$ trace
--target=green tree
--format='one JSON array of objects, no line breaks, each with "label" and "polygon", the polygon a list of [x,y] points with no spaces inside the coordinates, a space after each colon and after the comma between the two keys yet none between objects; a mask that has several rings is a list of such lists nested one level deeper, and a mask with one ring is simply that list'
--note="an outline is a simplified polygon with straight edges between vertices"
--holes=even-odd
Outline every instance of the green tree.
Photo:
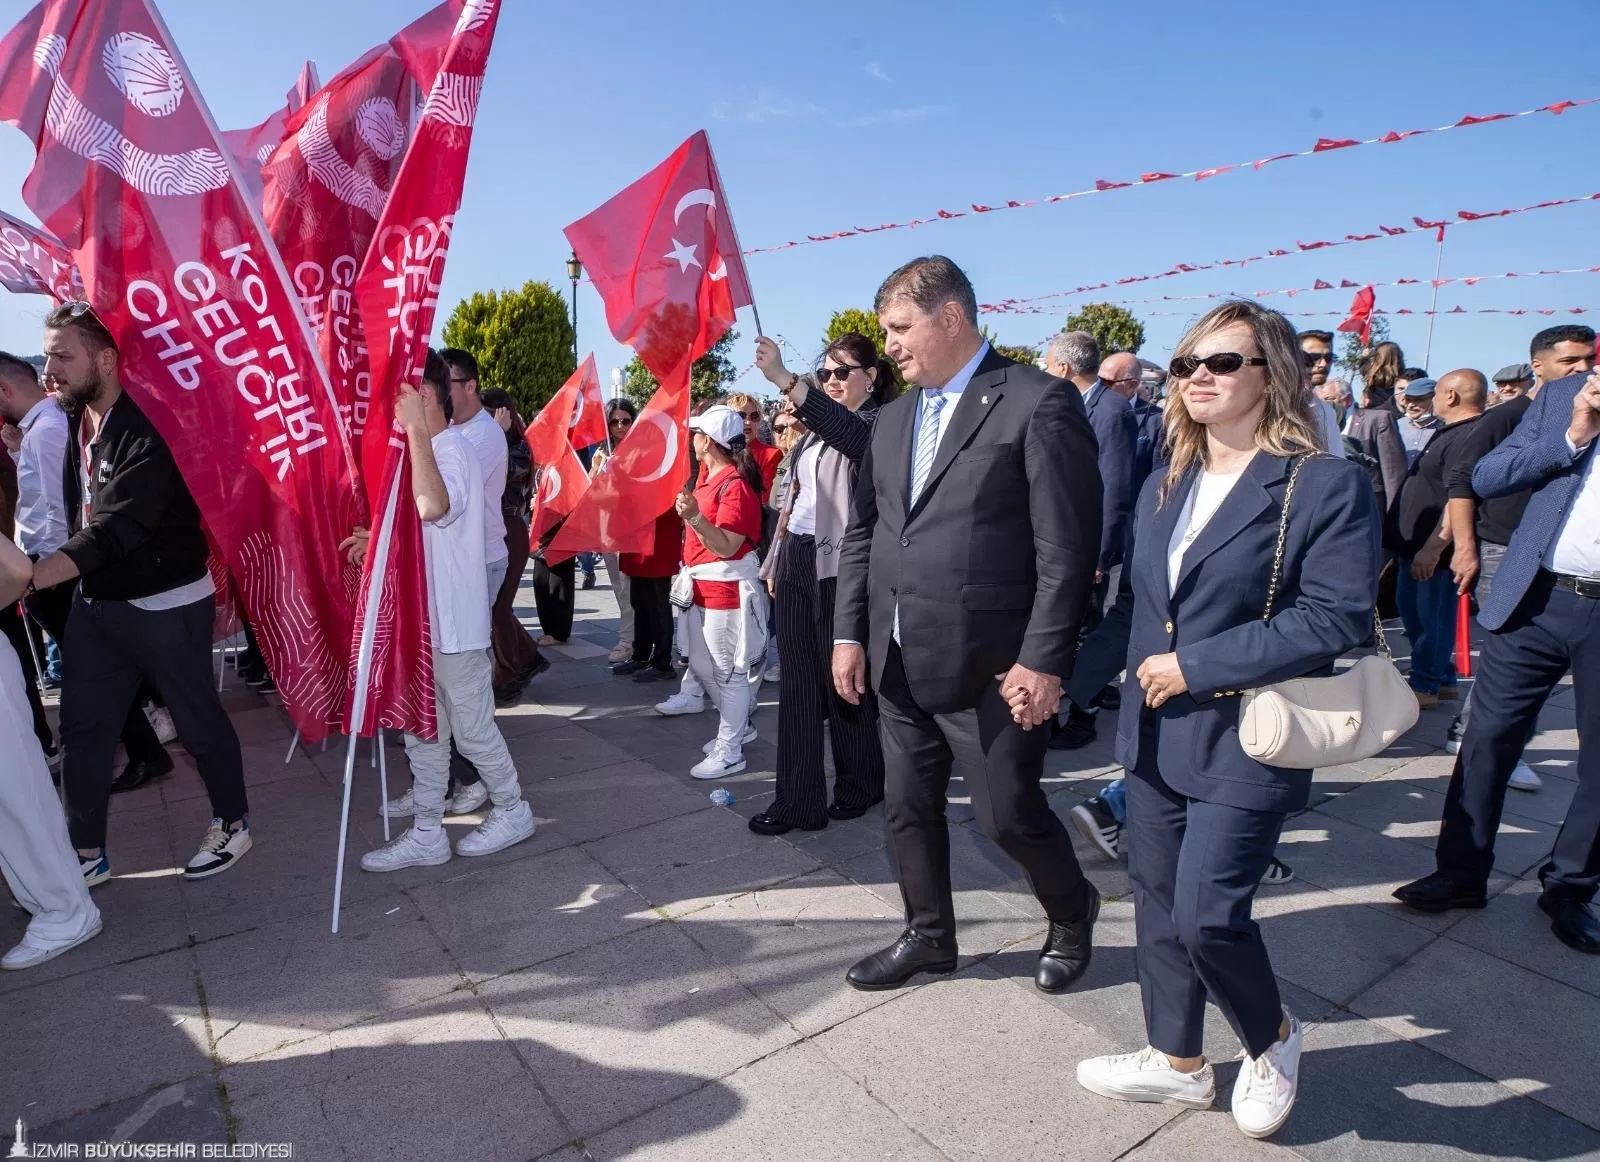
[{"label": "green tree", "polygon": [[1143,343],[1145,335],[1143,326],[1127,309],[1108,303],[1090,303],[1068,318],[1063,329],[1067,331],[1080,330],[1089,332],[1098,341],[1103,357],[1117,352],[1137,353]]},{"label": "green tree", "polygon": [[[691,371],[691,395],[693,406],[697,406],[711,401],[722,395],[735,377],[736,371],[731,358],[731,350],[739,335],[739,331],[731,329],[693,364]],[[638,406],[642,408],[658,388],[658,380],[635,355],[624,371],[623,393]]]},{"label": "green tree", "polygon": [[999,354],[1016,362],[1031,366],[1036,365],[1041,353],[1033,347],[1008,345],[991,342],[991,347]]},{"label": "green tree", "polygon": [[527,282],[521,289],[479,291],[457,304],[443,328],[444,345],[468,350],[479,362],[481,384],[505,389],[514,399],[525,420],[531,420],[574,371],[574,334],[566,302],[548,282]]},{"label": "green tree", "polygon": [[872,340],[880,355],[884,352],[886,335],[875,313],[857,308],[847,308],[835,313],[829,323],[825,335],[825,344],[830,343],[844,334],[854,332],[862,335]]},{"label": "green tree", "polygon": [[1361,367],[1371,350],[1379,344],[1390,339],[1390,326],[1386,316],[1374,314],[1371,318],[1370,344],[1364,347],[1357,332],[1342,333],[1342,351],[1335,364],[1345,380],[1353,386],[1361,371]]}]

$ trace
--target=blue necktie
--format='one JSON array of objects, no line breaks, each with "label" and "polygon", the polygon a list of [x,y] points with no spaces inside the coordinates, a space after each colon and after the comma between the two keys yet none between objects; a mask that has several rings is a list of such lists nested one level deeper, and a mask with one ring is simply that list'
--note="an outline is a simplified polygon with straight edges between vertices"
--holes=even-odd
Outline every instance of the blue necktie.
[{"label": "blue necktie", "polygon": [[936,455],[940,436],[941,413],[947,399],[942,389],[926,389],[923,397],[921,423],[915,451],[908,507],[915,504],[928,481]]}]

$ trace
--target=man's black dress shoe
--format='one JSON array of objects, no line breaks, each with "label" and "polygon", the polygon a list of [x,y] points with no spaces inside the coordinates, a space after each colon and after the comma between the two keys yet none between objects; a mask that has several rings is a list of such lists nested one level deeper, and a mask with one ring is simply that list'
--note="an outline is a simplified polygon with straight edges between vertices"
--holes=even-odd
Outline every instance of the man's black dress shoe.
[{"label": "man's black dress shoe", "polygon": [[1036,968],[1035,983],[1038,990],[1051,994],[1061,993],[1070,988],[1088,969],[1092,954],[1092,935],[1101,907],[1101,895],[1090,885],[1092,897],[1088,912],[1082,920],[1068,923],[1051,922],[1046,942]]},{"label": "man's black dress shoe", "polygon": [[129,762],[112,781],[110,790],[113,794],[133,791],[150,782],[171,773],[175,767],[170,755],[163,754],[161,758],[156,760]]},{"label": "man's black dress shoe", "polygon": [[611,671],[615,676],[624,677],[633,675],[648,668],[650,663],[646,660],[628,659],[611,665]]},{"label": "man's black dress shoe", "polygon": [[1096,708],[1114,711],[1120,710],[1121,704],[1121,688],[1115,681],[1104,686],[1093,699],[1091,704]]},{"label": "man's black dress shoe", "polygon": [[827,812],[830,818],[837,821],[847,821],[856,819],[862,816],[874,806],[883,801],[881,797],[861,807],[843,807],[835,803],[829,805]]},{"label": "man's black dress shoe", "polygon": [[903,987],[918,973],[941,975],[953,972],[957,966],[957,952],[955,948],[941,949],[923,940],[909,927],[894,944],[859,961],[847,971],[846,982],[861,991],[880,991]]},{"label": "man's black dress shoe", "polygon": [[779,836],[793,830],[814,831],[821,830],[826,826],[826,822],[815,827],[796,826],[783,821],[763,812],[751,818],[748,823],[749,829],[758,834],[766,836]]},{"label": "man's black dress shoe", "polygon": [[1600,954],[1600,917],[1593,904],[1570,897],[1553,895],[1546,890],[1538,899],[1539,908],[1552,918],[1552,931],[1563,943],[1577,951],[1593,955]]},{"label": "man's black dress shoe", "polygon": [[1473,886],[1464,882],[1455,874],[1440,871],[1436,872],[1394,890],[1393,897],[1414,910],[1426,913],[1440,913],[1454,909],[1480,909],[1486,906],[1486,888],[1482,885]]},{"label": "man's black dress shoe", "polygon": [[1066,724],[1058,723],[1054,729],[1047,745],[1050,750],[1072,750],[1079,749],[1094,741],[1096,734],[1096,720],[1094,715],[1088,713],[1069,703],[1069,710]]}]

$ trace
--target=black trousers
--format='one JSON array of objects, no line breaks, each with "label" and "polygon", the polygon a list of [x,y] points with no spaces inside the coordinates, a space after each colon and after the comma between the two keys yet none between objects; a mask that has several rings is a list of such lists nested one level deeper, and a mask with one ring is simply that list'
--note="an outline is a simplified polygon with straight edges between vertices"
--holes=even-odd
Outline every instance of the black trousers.
[{"label": "black trousers", "polygon": [[776,614],[782,650],[783,681],[779,706],[775,801],[766,813],[794,827],[820,827],[827,823],[827,786],[824,768],[823,727],[828,726],[835,768],[834,801],[840,808],[864,808],[884,798],[885,769],[876,696],[869,689],[858,706],[847,704],[834,690],[831,674],[836,579],[817,579],[814,538],[801,534],[788,534],[780,560]]},{"label": "black trousers", "polygon": [[1600,601],[1554,587],[1548,574],[1539,575],[1506,625],[1484,637],[1470,717],[1449,785],[1436,857],[1438,868],[1477,886],[1486,883],[1493,865],[1494,846],[1511,773],[1536,730],[1538,715],[1547,697],[1570,668],[1574,677],[1578,736],[1577,787],[1549,860],[1539,874],[1545,891],[1589,902],[1600,885]]},{"label": "black trousers", "polygon": [[628,575],[629,593],[634,619],[633,660],[651,665],[660,670],[672,669],[673,661],[674,623],[670,599],[672,578],[638,577]]},{"label": "black trousers", "polygon": [[1250,912],[1261,876],[1268,867],[1286,816],[1281,813],[1252,811],[1186,798],[1170,788],[1159,774],[1158,742],[1152,731],[1141,737],[1139,769],[1127,778],[1127,831],[1136,923],[1136,962],[1149,1044],[1169,1056],[1194,1057],[1202,1054],[1205,1000],[1209,994],[1253,1058],[1277,1041],[1283,1014],[1277,984],[1263,940]]},{"label": "black trousers", "polygon": [[542,632],[560,642],[565,642],[570,638],[574,619],[576,558],[569,558],[559,564],[536,569],[534,589],[536,607]]},{"label": "black trousers", "polygon": [[[64,674],[68,647],[67,642],[70,617],[78,582],[73,581],[47,589],[38,591],[25,600],[28,613],[45,628],[62,652]],[[122,725],[120,737],[129,762],[157,762],[167,753],[142,709],[144,691],[142,687],[130,700]]]},{"label": "black trousers", "polygon": [[211,660],[214,601],[210,598],[171,610],[145,611],[123,601],[88,601],[80,595],[74,600],[64,649],[61,733],[65,753],[63,773],[69,831],[75,848],[103,848],[115,745],[129,706],[144,680],[156,689],[170,709],[179,740],[194,758],[209,795],[214,815],[230,823],[246,816],[247,808],[240,742],[217,693]]},{"label": "black trousers", "polygon": [[956,946],[945,795],[953,772],[962,775],[982,830],[1022,867],[1031,887],[1052,922],[1080,921],[1089,909],[1092,889],[1082,874],[1065,827],[1051,809],[1040,784],[1049,731],[1043,726],[1026,732],[1014,722],[996,681],[976,709],[934,715],[918,706],[908,684],[899,647],[891,643],[878,698],[886,773],[886,814],[890,846],[904,900],[908,925],[926,940],[944,949]]}]

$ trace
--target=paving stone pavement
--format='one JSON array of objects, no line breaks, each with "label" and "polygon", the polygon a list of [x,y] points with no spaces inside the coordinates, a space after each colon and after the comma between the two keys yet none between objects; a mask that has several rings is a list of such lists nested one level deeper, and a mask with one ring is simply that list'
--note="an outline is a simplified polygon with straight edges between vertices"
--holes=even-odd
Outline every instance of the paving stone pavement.
[{"label": "paving stone pavement", "polygon": [[[358,870],[359,854],[382,841],[378,781],[364,742],[356,775],[341,933],[328,931],[344,748],[295,747],[282,708],[233,684],[225,695],[245,746],[256,846],[235,872],[195,885],[177,877],[210,814],[193,766],[114,803],[109,844],[115,878],[95,892],[106,922],[102,937],[41,969],[0,979],[0,1157],[20,1116],[32,1141],[293,1143],[295,1159],[656,1159],[1079,1158],[1083,1159],[1452,1158],[1600,1159],[1600,963],[1558,945],[1534,906],[1538,869],[1573,791],[1576,738],[1570,688],[1553,697],[1528,754],[1547,789],[1510,797],[1488,909],[1428,918],[1400,910],[1388,891],[1427,870],[1451,760],[1440,753],[1450,707],[1432,712],[1390,754],[1317,774],[1313,806],[1290,822],[1280,853],[1298,872],[1292,884],[1262,892],[1256,909],[1289,1003],[1307,1025],[1302,1091],[1289,1125],[1268,1144],[1243,1139],[1226,1111],[1238,1046],[1213,1008],[1206,1038],[1222,1094],[1212,1112],[1104,1102],[1075,1085],[1077,1059],[1143,1044],[1126,868],[1080,846],[1082,865],[1106,897],[1092,970],[1072,994],[1046,998],[1030,982],[1045,920],[1015,866],[977,830],[959,780],[951,790],[952,850],[963,958],[957,975],[894,993],[861,994],[842,984],[845,966],[896,936],[902,923],[879,810],[817,833],[763,840],[744,825],[772,796],[777,692],[764,690],[748,772],[724,781],[736,804],[717,808],[687,772],[713,728],[711,717],[660,719],[649,707],[668,691],[612,678],[604,661],[617,627],[609,589],[579,592],[576,635],[519,705],[498,714],[540,825],[535,839],[496,856],[377,877]],[[1118,774],[1106,729],[1088,749],[1051,756],[1047,792],[1061,815]],[[407,786],[403,752],[392,740],[385,753],[392,794]],[[21,916],[0,906],[0,947],[21,934]]]}]

